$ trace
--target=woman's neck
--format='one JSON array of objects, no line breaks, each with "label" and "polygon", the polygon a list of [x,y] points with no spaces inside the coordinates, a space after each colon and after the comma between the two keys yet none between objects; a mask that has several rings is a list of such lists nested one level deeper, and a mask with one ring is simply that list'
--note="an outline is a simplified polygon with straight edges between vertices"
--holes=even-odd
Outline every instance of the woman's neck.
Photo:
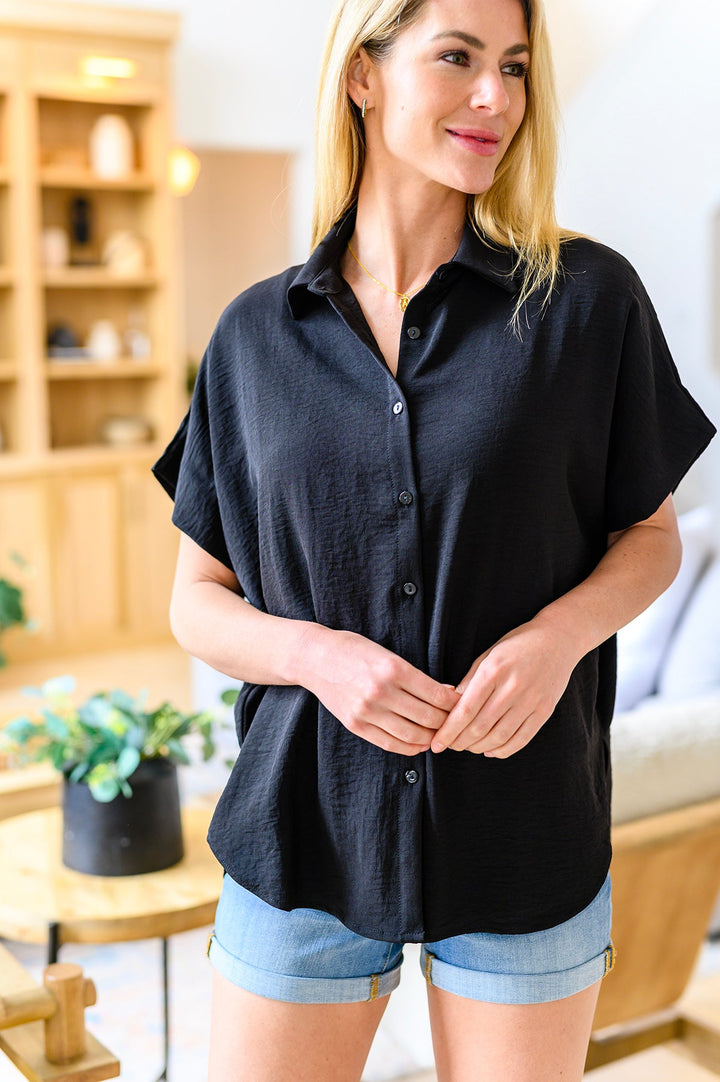
[{"label": "woman's neck", "polygon": [[404,191],[390,185],[379,185],[366,171],[359,188],[355,230],[351,243],[355,255],[375,277],[391,290],[410,291],[427,281],[439,265],[450,260],[456,251],[461,238],[466,218],[467,199],[465,194],[435,185],[426,184],[421,190]]}]

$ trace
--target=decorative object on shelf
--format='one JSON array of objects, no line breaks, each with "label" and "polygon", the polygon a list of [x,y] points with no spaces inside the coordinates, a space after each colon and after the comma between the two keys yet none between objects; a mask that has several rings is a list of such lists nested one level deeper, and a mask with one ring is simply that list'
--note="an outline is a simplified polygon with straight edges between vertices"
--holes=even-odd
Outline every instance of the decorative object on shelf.
[{"label": "decorative object on shelf", "polygon": [[42,263],[45,268],[52,269],[65,267],[69,263],[70,255],[70,238],[67,230],[60,227],[48,227],[43,230],[41,240],[41,247]]},{"label": "decorative object on shelf", "polygon": [[148,268],[149,262],[149,246],[144,238],[130,230],[116,230],[109,236],[102,249],[102,262],[112,274],[125,277],[141,276]]},{"label": "decorative object on shelf", "polygon": [[202,739],[202,757],[206,762],[216,752],[213,736],[214,716],[208,712],[185,714],[168,702],[147,711],[143,696],[134,699],[121,689],[97,693],[78,706],[74,706],[75,679],[61,676],[28,693],[43,700],[40,715],[16,718],[5,727],[3,745],[20,762],[50,761],[64,776],[63,823],[63,861],[68,867],[90,874],[113,876],[146,873],[168,867],[181,859],[183,852],[176,765],[191,762],[182,740],[192,734]]},{"label": "decorative object on shelf", "polygon": [[86,340],[85,347],[88,355],[94,360],[107,363],[115,361],[122,355],[122,342],[119,334],[113,322],[108,319],[98,319],[92,324]]},{"label": "decorative object on shelf", "polygon": [[132,130],[123,116],[118,114],[103,114],[96,121],[91,131],[90,140],[90,167],[97,177],[105,179],[122,179],[130,176],[134,168],[134,142]]},{"label": "decorative object on shelf", "polygon": [[124,341],[127,353],[133,360],[140,361],[145,361],[149,359],[151,355],[151,345],[149,337],[145,332],[138,328],[129,327],[124,334]]},{"label": "decorative object on shelf", "polygon": [[109,446],[122,447],[130,447],[144,444],[150,442],[152,438],[152,427],[148,419],[140,415],[114,415],[107,417],[102,421],[99,434],[101,442]]},{"label": "decorative object on shelf", "polygon": [[51,325],[48,329],[46,340],[49,359],[66,360],[70,358],[80,360],[86,360],[90,359],[80,343],[80,338],[68,323],[57,323]]},{"label": "decorative object on shelf", "polygon": [[91,200],[84,196],[76,196],[71,201],[69,211],[70,234],[71,238],[70,263],[74,266],[96,266],[98,262],[97,256],[93,241],[93,205]]},{"label": "decorative object on shelf", "polygon": [[134,360],[139,361],[146,361],[150,359],[152,349],[150,337],[146,329],[147,325],[145,310],[140,306],[132,306],[128,312],[128,324],[123,336],[126,354]]}]

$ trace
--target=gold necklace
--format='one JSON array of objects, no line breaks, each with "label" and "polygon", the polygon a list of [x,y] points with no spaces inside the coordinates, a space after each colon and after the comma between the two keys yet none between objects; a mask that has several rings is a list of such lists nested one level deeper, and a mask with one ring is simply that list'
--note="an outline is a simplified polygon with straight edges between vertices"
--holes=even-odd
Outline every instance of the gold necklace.
[{"label": "gold necklace", "polygon": [[398,297],[399,299],[399,307],[402,312],[405,312],[411,298],[414,295],[423,287],[419,286],[408,292],[404,292],[396,291],[385,285],[372,275],[370,271],[362,264],[348,242],[348,249],[352,257],[361,268],[375,283],[386,291]]}]

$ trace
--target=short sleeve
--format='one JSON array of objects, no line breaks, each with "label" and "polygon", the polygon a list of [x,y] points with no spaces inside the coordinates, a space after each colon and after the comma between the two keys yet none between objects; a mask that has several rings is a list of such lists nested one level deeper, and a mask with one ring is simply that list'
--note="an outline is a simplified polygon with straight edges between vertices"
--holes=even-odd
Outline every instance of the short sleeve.
[{"label": "short sleeve", "polygon": [[174,501],[172,522],[207,552],[228,567],[232,567],[224,534],[217,492],[212,429],[208,407],[208,387],[210,360],[213,344],[212,339],[200,365],[190,408],[165,451],[151,469],[153,474]]},{"label": "short sleeve", "polygon": [[606,487],[606,525],[608,532],[623,530],[651,516],[674,489],[708,444],[717,430],[682,384],[655,312],[642,284],[636,279],[634,293],[627,318],[617,380],[610,435]]}]

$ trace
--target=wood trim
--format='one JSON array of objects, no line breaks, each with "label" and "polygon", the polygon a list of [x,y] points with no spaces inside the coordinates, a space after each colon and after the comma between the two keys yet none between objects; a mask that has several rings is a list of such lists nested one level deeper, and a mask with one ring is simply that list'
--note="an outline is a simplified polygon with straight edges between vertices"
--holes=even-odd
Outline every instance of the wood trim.
[{"label": "wood trim", "polygon": [[30,29],[36,29],[45,33],[52,31],[67,31],[92,35],[110,35],[114,37],[142,38],[171,44],[180,35],[181,16],[164,11],[122,8],[92,4],[65,2],[59,4],[54,0],[0,0],[0,26]]},{"label": "wood trim", "polygon": [[698,831],[720,826],[720,797],[659,814],[655,814],[636,820],[615,826],[612,833],[613,849],[616,853],[626,850],[642,848],[670,841]]}]

